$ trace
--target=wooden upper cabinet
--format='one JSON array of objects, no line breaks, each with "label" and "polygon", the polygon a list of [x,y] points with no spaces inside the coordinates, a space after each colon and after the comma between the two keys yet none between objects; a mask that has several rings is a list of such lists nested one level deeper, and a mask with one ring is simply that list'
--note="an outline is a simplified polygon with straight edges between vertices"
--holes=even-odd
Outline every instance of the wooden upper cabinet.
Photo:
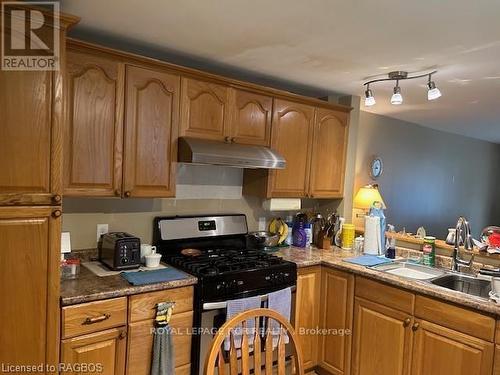
[{"label": "wooden upper cabinet", "polygon": [[64,195],[81,196],[121,196],[122,175],[121,164],[122,149],[123,65],[113,58],[102,54],[92,54],[84,51],[70,50],[68,54],[67,74],[69,111],[69,120],[64,133]]},{"label": "wooden upper cabinet", "polygon": [[437,375],[448,374],[467,375],[471,374],[484,375],[492,374],[494,353],[494,344],[423,320],[417,320],[418,327],[415,332],[414,346],[412,364],[412,375]]},{"label": "wooden upper cabinet", "polygon": [[179,76],[168,72],[135,66],[126,66],[124,157],[123,193],[125,197],[168,197],[175,196],[175,165],[177,149],[177,132],[180,82]]},{"label": "wooden upper cabinet", "polygon": [[224,140],[227,136],[227,129],[229,121],[229,88],[219,84],[183,77],[182,82],[181,114],[180,121],[180,135],[217,140]]},{"label": "wooden upper cabinet", "polygon": [[274,170],[270,172],[270,186],[267,195],[271,197],[305,197],[308,193],[309,170],[310,160],[310,151],[312,140],[314,120],[314,107],[308,105],[282,100],[276,99],[274,104],[271,147],[283,156],[286,161],[286,168],[282,170]]},{"label": "wooden upper cabinet", "polygon": [[321,108],[317,108],[314,126],[309,193],[311,197],[328,198],[339,198],[343,196],[343,190],[345,169],[348,132],[348,113],[335,111]]},{"label": "wooden upper cabinet", "polygon": [[272,110],[273,99],[271,97],[238,89],[231,89],[231,115],[230,134],[232,142],[246,144],[268,146],[270,145]]},{"label": "wooden upper cabinet", "polygon": [[376,374],[393,375],[409,375],[413,332],[411,328],[413,321],[411,314],[397,310],[363,299],[355,298],[354,317],[354,338],[352,360],[352,374],[357,375],[373,375],[376,368]]},{"label": "wooden upper cabinet", "polygon": [[0,252],[0,293],[2,301],[0,311],[0,362],[12,365],[25,365],[54,364],[58,363],[59,342],[59,291],[60,279],[59,275],[60,249],[61,211],[57,207],[0,207],[0,237],[2,241],[2,248]]},{"label": "wooden upper cabinet", "polygon": [[60,167],[56,165],[61,161],[60,123],[54,120],[55,115],[52,110],[52,93],[60,95],[54,86],[53,73],[45,71],[0,71],[0,164],[1,168],[0,177],[0,204],[61,204],[53,201],[53,196],[61,194]]}]

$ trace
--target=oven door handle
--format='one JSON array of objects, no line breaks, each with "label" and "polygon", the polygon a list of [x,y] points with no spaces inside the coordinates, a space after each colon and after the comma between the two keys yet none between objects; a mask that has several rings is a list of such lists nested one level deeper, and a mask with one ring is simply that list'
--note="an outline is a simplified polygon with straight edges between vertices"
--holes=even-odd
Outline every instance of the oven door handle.
[{"label": "oven door handle", "polygon": [[[227,307],[227,302],[229,301],[222,301],[220,302],[212,302],[204,303],[202,307],[203,311],[207,311],[221,309],[226,309]],[[263,302],[268,300],[268,294],[266,294],[261,296],[261,301]],[[296,286],[294,285],[292,286],[291,287],[291,291],[294,292],[296,291]]]}]

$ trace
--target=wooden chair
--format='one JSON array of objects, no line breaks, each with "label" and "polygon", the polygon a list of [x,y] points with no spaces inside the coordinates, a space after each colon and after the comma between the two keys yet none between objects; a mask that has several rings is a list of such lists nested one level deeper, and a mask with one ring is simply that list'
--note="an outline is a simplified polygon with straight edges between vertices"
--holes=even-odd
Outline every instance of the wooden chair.
[{"label": "wooden chair", "polygon": [[[292,350],[292,367],[296,374],[300,375],[304,374],[301,349],[295,331],[287,319],[272,309],[259,308],[240,313],[229,320],[219,329],[214,338],[209,352],[205,362],[205,375],[226,375],[226,362],[225,357],[229,358],[229,375],[250,375],[250,363],[253,362],[253,373],[257,375],[262,375],[262,356],[265,356],[265,375],[273,375],[273,336],[268,324],[272,319],[279,324],[279,334],[277,346],[277,375],[285,375],[285,333],[287,333]],[[241,346],[238,350],[235,346],[234,335],[232,329],[241,329]],[[252,320],[256,323],[252,330],[256,334],[249,334],[245,331],[248,320]],[[223,346],[225,338],[230,334],[230,350],[226,356]],[[268,322],[265,328],[264,341],[259,333],[262,321]],[[253,361],[249,358],[251,353],[253,357]],[[253,346],[251,340],[253,335]],[[263,321],[263,317],[268,318]]]}]

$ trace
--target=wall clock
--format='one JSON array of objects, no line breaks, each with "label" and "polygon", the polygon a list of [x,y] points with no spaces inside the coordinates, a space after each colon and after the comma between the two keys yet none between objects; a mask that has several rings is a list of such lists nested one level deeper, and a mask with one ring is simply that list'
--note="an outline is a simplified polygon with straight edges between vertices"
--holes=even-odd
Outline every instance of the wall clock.
[{"label": "wall clock", "polygon": [[370,176],[375,179],[381,176],[383,171],[383,163],[381,158],[379,157],[374,157],[371,162],[370,167]]}]

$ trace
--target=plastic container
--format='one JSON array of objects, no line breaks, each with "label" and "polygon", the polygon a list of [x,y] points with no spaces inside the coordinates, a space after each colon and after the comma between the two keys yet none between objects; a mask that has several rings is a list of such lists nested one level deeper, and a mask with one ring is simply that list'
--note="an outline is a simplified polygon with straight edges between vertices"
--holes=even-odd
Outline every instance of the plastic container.
[{"label": "plastic container", "polygon": [[343,224],[342,231],[342,248],[348,250],[352,249],[354,245],[355,231],[355,226],[352,224]]},{"label": "plastic container", "polygon": [[61,279],[65,280],[70,279],[74,279],[78,278],[80,271],[80,259],[71,258],[69,259],[65,259],[61,260],[61,265],[60,263],[61,271]]},{"label": "plastic container", "polygon": [[435,242],[436,238],[431,236],[426,236],[425,238],[424,236],[424,241],[422,247],[422,264],[429,266],[434,266],[435,264]]}]

